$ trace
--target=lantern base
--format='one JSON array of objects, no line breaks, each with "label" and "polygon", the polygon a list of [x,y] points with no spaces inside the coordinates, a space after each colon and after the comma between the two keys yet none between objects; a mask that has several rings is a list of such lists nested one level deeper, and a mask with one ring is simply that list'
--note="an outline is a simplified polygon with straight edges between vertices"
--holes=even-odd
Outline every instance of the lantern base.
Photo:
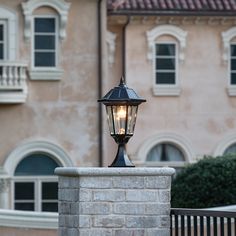
[{"label": "lantern base", "polygon": [[113,162],[109,167],[135,167],[133,163],[130,160],[128,156],[125,148],[125,144],[119,144],[118,146],[118,150],[115,158]]}]

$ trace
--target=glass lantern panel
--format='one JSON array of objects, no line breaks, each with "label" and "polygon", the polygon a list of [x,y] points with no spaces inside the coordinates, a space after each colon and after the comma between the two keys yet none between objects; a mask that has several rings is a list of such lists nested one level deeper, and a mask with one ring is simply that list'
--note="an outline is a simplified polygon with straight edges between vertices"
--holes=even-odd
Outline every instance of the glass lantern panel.
[{"label": "glass lantern panel", "polygon": [[127,127],[127,131],[126,133],[130,135],[133,135],[136,121],[137,114],[138,108],[138,106],[128,106],[128,116]]},{"label": "glass lantern panel", "polygon": [[112,106],[106,106],[107,118],[109,129],[110,130],[110,134],[113,135],[115,133],[114,130],[113,121]]},{"label": "glass lantern panel", "polygon": [[127,106],[123,105],[118,105],[116,106],[112,106],[113,117],[114,123],[114,128],[115,134],[117,134],[122,135],[126,133],[126,126],[127,110]]}]

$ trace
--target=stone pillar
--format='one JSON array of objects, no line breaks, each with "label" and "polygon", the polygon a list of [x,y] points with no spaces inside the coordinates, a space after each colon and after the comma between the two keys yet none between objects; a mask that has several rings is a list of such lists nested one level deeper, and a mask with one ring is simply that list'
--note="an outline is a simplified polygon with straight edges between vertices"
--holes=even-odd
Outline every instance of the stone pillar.
[{"label": "stone pillar", "polygon": [[174,169],[170,168],[57,168],[55,172],[59,177],[59,236],[170,236],[170,197],[171,177],[174,173]]}]

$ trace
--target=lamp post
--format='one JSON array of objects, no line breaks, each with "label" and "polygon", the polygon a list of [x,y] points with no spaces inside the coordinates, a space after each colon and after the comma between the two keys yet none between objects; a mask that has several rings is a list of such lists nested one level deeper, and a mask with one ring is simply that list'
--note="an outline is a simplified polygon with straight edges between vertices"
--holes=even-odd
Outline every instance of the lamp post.
[{"label": "lamp post", "polygon": [[138,109],[139,104],[147,101],[139,97],[133,89],[127,87],[124,81],[123,77],[122,77],[118,86],[112,89],[102,98],[97,101],[102,102],[106,107],[107,117],[110,133],[113,138],[118,145],[118,150],[115,159],[109,167],[134,167],[134,164],[130,160],[127,155],[125,145],[133,135],[135,126]]}]

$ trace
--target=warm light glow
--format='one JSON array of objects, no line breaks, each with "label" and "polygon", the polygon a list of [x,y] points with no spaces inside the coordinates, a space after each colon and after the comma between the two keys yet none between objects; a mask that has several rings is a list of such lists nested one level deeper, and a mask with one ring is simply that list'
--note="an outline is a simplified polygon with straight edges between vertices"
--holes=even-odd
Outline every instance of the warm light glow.
[{"label": "warm light glow", "polygon": [[121,135],[125,134],[126,118],[127,113],[126,112],[126,106],[117,106],[117,109],[116,116],[118,127],[117,125],[118,131],[117,129],[119,135],[120,133]]},{"label": "warm light glow", "polygon": [[117,109],[117,118],[120,119],[125,119],[126,117],[126,107],[124,106],[119,106]]},{"label": "warm light glow", "polygon": [[120,128],[119,130],[119,134],[125,134],[125,129],[124,128]]}]

